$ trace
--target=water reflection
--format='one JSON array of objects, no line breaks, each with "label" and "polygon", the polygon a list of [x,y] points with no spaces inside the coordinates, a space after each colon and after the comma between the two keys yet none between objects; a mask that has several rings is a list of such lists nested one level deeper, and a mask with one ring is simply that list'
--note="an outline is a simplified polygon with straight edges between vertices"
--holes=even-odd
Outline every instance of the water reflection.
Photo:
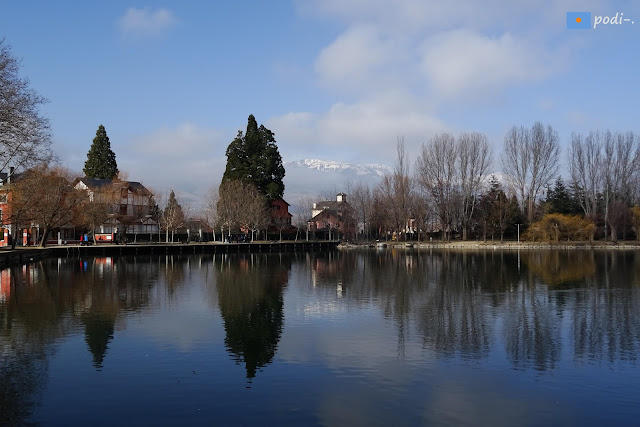
[{"label": "water reflection", "polygon": [[21,424],[29,415],[47,379],[48,358],[55,352],[55,341],[77,332],[83,326],[87,347],[96,369],[101,369],[107,352],[109,341],[113,340],[115,325],[123,311],[138,310],[148,305],[151,285],[157,276],[157,265],[151,262],[123,258],[117,261],[109,257],[88,259],[50,259],[19,267],[2,270],[0,277],[0,424]]},{"label": "water reflection", "polygon": [[41,292],[32,283],[38,276],[38,270],[34,265],[3,270],[1,275],[0,324],[0,425],[20,425],[30,414],[37,402],[38,395],[45,387],[48,369],[47,355],[52,351],[52,342],[68,329],[64,324],[59,325],[55,301],[50,294]]},{"label": "water reflection", "polygon": [[[189,367],[205,358],[204,366],[220,367],[215,375],[232,377],[224,385],[253,380],[267,365],[272,372],[287,375],[287,368],[322,378],[317,384],[341,383],[331,376],[338,372],[347,378],[353,389],[332,389],[323,396],[339,395],[353,403],[360,382],[384,387],[392,400],[395,392],[415,395],[430,396],[424,377],[425,359],[446,365],[483,367],[493,363],[502,372],[531,372],[545,378],[577,365],[597,369],[601,364],[612,371],[637,366],[640,347],[640,251],[451,251],[387,250],[375,251],[290,254],[258,254],[116,257],[47,260],[0,272],[0,424],[20,424],[28,422],[47,389],[53,359],[64,356],[65,343],[75,338],[84,355],[83,364],[98,377],[124,359],[122,342],[135,347],[140,336],[122,338],[136,324],[138,334],[154,334],[152,343],[160,342],[155,369],[187,368],[193,385],[198,378]],[[172,327],[182,336],[189,336],[188,346],[170,342],[180,340],[168,331]],[[367,396],[359,393],[363,420],[370,405]],[[446,385],[435,368],[428,379]],[[235,363],[243,367],[222,373],[224,366]],[[439,412],[435,398],[423,406]],[[291,362],[290,353],[310,352]],[[74,376],[75,372],[57,372],[55,377]],[[189,399],[204,395],[197,386]],[[335,399],[326,398],[327,407],[334,408]],[[137,365],[128,369],[149,372]],[[477,390],[486,384],[476,379]],[[180,371],[180,384],[187,383]],[[459,403],[451,397],[452,409]],[[413,421],[434,418],[432,414]],[[164,356],[174,350],[180,355]],[[291,310],[299,304],[304,310]],[[349,322],[359,323],[352,330]]]},{"label": "water reflection", "polygon": [[[309,264],[312,283],[315,289],[326,289],[329,296],[338,287],[337,298],[345,298],[350,307],[377,306],[385,317],[393,320],[396,327],[398,356],[403,357],[408,334],[414,329],[420,336],[422,346],[438,358],[459,357],[483,360],[500,344],[514,368],[532,368],[539,371],[554,369],[559,362],[563,345],[571,344],[578,360],[635,360],[635,354],[640,347],[640,309],[637,292],[626,292],[631,288],[638,287],[640,265],[637,252],[572,250],[556,251],[435,251],[388,250],[373,252],[350,252],[315,255]],[[563,335],[563,327],[570,322],[570,344]]]},{"label": "water reflection", "polygon": [[226,333],[225,344],[236,362],[245,364],[247,379],[254,378],[258,370],[269,364],[274,358],[281,335],[284,321],[283,306],[283,292],[288,283],[291,266],[291,257],[282,255],[246,254],[247,255],[229,256],[222,260],[216,269],[216,279],[218,299]]},{"label": "water reflection", "polygon": [[85,326],[85,340],[89,349],[93,356],[93,362],[95,369],[101,369],[102,365],[108,346],[109,341],[113,338],[115,322],[115,317],[102,312],[89,312],[81,314],[81,319]]}]

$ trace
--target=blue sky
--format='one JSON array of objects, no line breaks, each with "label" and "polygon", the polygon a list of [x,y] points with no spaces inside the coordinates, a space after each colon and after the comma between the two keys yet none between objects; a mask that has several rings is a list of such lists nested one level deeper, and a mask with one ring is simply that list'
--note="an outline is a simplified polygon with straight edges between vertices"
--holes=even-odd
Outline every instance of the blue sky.
[{"label": "blue sky", "polygon": [[[564,144],[572,132],[605,129],[637,131],[640,59],[636,47],[640,39],[640,5],[632,1],[522,1],[344,0],[242,1],[231,2],[190,1],[110,2],[40,1],[4,2],[0,19],[0,34],[22,61],[22,75],[29,77],[32,87],[51,101],[42,110],[51,120],[56,150],[67,167],[80,172],[98,125],[104,123],[120,168],[158,192],[173,188],[186,195],[200,195],[219,183],[225,163],[224,151],[251,113],[275,133],[284,161],[315,158],[355,162],[393,164],[396,138],[403,135],[410,155],[416,156],[420,145],[436,132],[480,131],[487,134],[495,148],[495,171],[500,171],[499,157],[505,131],[513,125],[529,125],[538,120],[556,127]],[[622,14],[638,22],[587,30],[566,30],[566,11],[590,11],[593,16]]]}]

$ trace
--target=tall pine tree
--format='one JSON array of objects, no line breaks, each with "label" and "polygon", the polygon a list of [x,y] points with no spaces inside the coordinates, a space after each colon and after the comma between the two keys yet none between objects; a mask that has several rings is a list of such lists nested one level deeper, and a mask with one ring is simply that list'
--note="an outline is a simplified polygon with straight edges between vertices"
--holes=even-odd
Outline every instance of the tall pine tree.
[{"label": "tall pine tree", "polygon": [[263,125],[258,126],[254,115],[249,115],[246,133],[239,131],[237,137],[231,142],[226,151],[227,163],[222,182],[229,180],[238,180],[255,185],[259,192],[271,200],[282,197],[284,190],[283,180],[285,172],[273,133]]},{"label": "tall pine tree", "polygon": [[98,129],[90,149],[87,155],[87,159],[83,171],[86,177],[100,179],[114,179],[118,173],[115,154],[111,149],[110,142],[105,129],[102,123]]}]

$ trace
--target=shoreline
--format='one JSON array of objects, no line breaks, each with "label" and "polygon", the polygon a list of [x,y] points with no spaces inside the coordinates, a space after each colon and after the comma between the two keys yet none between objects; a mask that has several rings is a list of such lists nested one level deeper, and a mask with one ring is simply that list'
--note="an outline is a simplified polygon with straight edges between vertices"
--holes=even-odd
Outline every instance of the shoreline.
[{"label": "shoreline", "polygon": [[341,241],[285,241],[279,242],[260,241],[247,243],[227,243],[217,242],[195,243],[164,243],[142,244],[104,244],[84,246],[80,245],[54,245],[43,248],[39,247],[17,247],[13,249],[0,249],[0,269],[21,265],[36,260],[49,257],[110,256],[127,255],[141,255],[150,254],[154,255],[193,254],[199,254],[203,253],[210,254],[221,253],[225,254],[238,253],[282,253],[302,251],[318,251],[335,250]]},{"label": "shoreline", "polygon": [[464,241],[446,242],[403,242],[381,241],[379,242],[369,242],[360,244],[346,243],[342,243],[337,247],[340,249],[367,249],[369,248],[378,249],[458,249],[462,250],[473,249],[510,250],[576,249],[587,250],[601,249],[614,250],[640,250],[640,242],[631,241],[617,242],[590,242],[586,241],[566,242],[515,242],[511,241],[503,242]]},{"label": "shoreline", "polygon": [[640,242],[628,241],[614,243],[597,241],[592,243],[587,241],[577,242],[520,242],[508,241],[503,243],[478,241],[430,242],[396,242],[392,241],[353,243],[334,241],[302,241],[234,243],[221,243],[217,242],[199,243],[139,244],[117,245],[108,244],[86,246],[74,245],[50,246],[45,248],[35,247],[20,247],[0,250],[0,269],[26,264],[35,260],[55,256],[65,257],[94,256],[160,254],[234,253],[250,253],[255,252],[278,253],[302,251],[353,250],[385,250],[389,249],[404,250],[444,249],[449,250],[612,250],[640,250]]}]

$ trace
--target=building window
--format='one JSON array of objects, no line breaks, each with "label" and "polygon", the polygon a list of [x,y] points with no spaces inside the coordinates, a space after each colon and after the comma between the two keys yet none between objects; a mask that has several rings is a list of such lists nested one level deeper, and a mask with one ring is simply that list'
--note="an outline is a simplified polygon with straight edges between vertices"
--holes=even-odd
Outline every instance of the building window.
[{"label": "building window", "polygon": [[120,207],[120,215],[127,215],[127,205],[125,204],[121,204]]},{"label": "building window", "polygon": [[7,193],[5,192],[0,194],[0,203],[7,203]]}]

